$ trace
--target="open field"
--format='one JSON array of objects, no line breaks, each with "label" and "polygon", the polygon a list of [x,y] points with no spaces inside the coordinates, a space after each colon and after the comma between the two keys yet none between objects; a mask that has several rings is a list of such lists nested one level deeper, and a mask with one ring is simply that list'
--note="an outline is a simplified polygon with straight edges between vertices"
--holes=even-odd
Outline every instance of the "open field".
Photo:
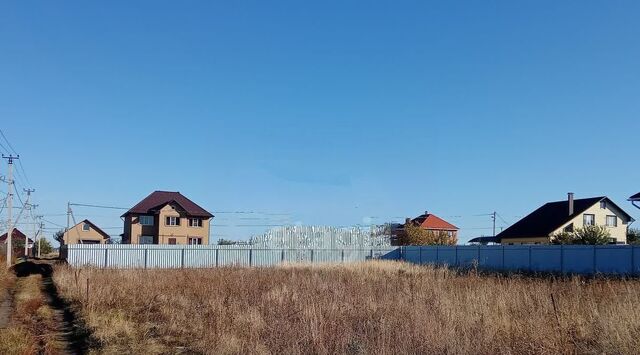
[{"label": "open field", "polygon": [[287,266],[272,268],[234,268],[175,270],[125,270],[73,269],[63,265],[56,268],[54,278],[62,296],[72,301],[102,347],[97,352],[172,353],[176,352],[217,354],[224,353],[294,354],[367,353],[548,353],[635,353],[640,346],[640,282],[636,280],[596,280],[485,276],[393,262],[376,261],[350,265],[316,266]]}]

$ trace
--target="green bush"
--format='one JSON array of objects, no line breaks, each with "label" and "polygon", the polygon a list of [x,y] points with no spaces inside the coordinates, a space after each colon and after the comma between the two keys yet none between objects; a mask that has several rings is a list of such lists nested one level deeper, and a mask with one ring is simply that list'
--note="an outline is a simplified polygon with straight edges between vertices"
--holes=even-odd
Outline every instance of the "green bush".
[{"label": "green bush", "polygon": [[569,232],[565,231],[557,233],[552,236],[552,244],[561,244],[566,245],[570,244],[577,245],[602,245],[610,243],[610,232],[606,227],[593,225],[577,229],[573,232]]}]

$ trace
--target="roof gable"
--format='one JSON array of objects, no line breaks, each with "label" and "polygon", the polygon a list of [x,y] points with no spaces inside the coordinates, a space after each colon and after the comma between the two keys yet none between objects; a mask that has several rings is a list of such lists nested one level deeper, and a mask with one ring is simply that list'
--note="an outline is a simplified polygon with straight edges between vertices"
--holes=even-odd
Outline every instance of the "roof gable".
[{"label": "roof gable", "polygon": [[[14,228],[12,234],[12,241],[13,241],[15,237],[15,240],[24,240],[27,238],[26,235],[17,228]],[[0,243],[6,243],[8,232],[6,232],[0,236]],[[29,243],[33,243],[33,239],[29,238],[28,237]]]},{"label": "roof gable", "polygon": [[82,224],[86,223],[90,225],[93,229],[106,239],[110,239],[110,235],[105,232],[101,229],[95,224],[87,219],[86,219],[73,226],[72,229]]},{"label": "roof gable", "polygon": [[419,216],[413,219],[412,222],[416,224],[425,229],[430,229],[451,230],[458,230],[459,228],[453,225],[446,221],[441,218],[429,213],[424,214]]},{"label": "roof gable", "polygon": [[569,205],[568,200],[547,203],[509,227],[497,235],[498,238],[515,238],[540,237],[547,236],[565,224],[583,213],[588,209],[601,201],[605,200],[622,213],[628,220],[632,220],[631,216],[605,196],[574,200],[574,214],[568,215]]},{"label": "roof gable", "polygon": [[124,214],[122,216],[126,216],[130,214],[145,214],[152,213],[168,204],[173,203],[179,206],[189,215],[193,216],[210,218],[214,217],[213,215],[201,207],[178,192],[162,191],[154,191]]}]

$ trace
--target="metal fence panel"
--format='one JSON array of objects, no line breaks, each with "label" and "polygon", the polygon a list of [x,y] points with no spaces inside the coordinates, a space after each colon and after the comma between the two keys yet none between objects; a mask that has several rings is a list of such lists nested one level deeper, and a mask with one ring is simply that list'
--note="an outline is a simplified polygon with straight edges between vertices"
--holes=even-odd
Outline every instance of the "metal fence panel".
[{"label": "metal fence panel", "polygon": [[530,246],[530,266],[529,270],[533,272],[561,272],[562,266],[563,251],[562,246],[558,245],[556,246],[550,245],[548,246]]},{"label": "metal fence panel", "polygon": [[625,246],[597,246],[595,249],[595,273],[618,273],[631,274],[633,271],[633,264],[632,255],[633,247]]},{"label": "metal fence panel", "polygon": [[504,269],[516,271],[519,270],[528,270],[530,266],[530,247],[526,246],[504,246],[503,250],[504,254],[503,258],[504,262],[503,267]]},{"label": "metal fence panel", "polygon": [[362,261],[374,258],[387,258],[391,257],[395,260],[400,259],[396,248],[391,247],[356,249],[351,248],[343,249],[282,249],[260,248],[248,246],[186,245],[69,245],[62,248],[61,255],[65,256],[68,263],[74,266],[90,266],[116,268],[201,268],[221,266],[271,266],[283,263],[314,263]]}]

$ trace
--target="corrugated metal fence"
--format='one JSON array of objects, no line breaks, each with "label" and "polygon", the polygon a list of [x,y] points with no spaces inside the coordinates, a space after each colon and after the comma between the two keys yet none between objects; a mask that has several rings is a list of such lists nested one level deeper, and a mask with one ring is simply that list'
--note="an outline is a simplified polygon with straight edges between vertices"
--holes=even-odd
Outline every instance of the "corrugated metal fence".
[{"label": "corrugated metal fence", "polygon": [[605,274],[640,275],[640,246],[620,245],[605,245],[599,246],[577,245],[515,245],[511,246],[409,246],[401,248],[401,259],[413,263],[424,264],[447,265],[457,267],[471,267],[475,265],[481,269],[505,271],[544,272],[570,274],[584,274],[588,275],[600,273]]},{"label": "corrugated metal fence", "polygon": [[445,265],[455,267],[469,267],[476,266],[481,269],[504,271],[544,272],[574,274],[607,274],[640,275],[640,246],[617,245],[591,246],[563,245],[465,246],[423,246],[325,249],[315,248],[258,248],[250,246],[242,246],[196,245],[192,246],[168,245],[82,245],[78,244],[61,247],[61,255],[72,266],[91,266],[113,268],[199,268],[236,265],[245,266],[271,266],[283,263],[332,263],[361,261],[373,259],[402,260],[418,264]]},{"label": "corrugated metal fence", "polygon": [[236,265],[245,266],[271,266],[283,263],[329,263],[362,261],[372,259],[389,259],[398,260],[400,257],[398,248],[357,248],[323,249],[256,248],[249,246],[199,245],[125,245],[109,244],[101,245],[76,244],[61,247],[60,254],[72,266],[89,266],[113,268],[199,268]]}]

